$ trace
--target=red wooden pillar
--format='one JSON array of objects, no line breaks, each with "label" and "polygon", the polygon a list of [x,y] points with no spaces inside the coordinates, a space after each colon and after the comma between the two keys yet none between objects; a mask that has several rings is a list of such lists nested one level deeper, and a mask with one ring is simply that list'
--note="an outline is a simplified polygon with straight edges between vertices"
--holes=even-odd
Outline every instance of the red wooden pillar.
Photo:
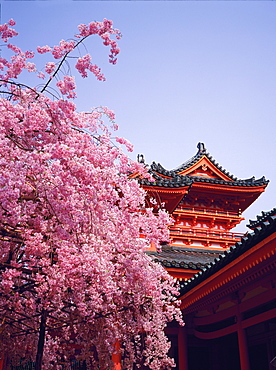
[{"label": "red wooden pillar", "polygon": [[188,370],[188,356],[187,343],[187,339],[186,328],[184,327],[180,327],[178,331],[178,356],[179,366],[179,370]]},{"label": "red wooden pillar", "polygon": [[248,353],[247,342],[245,331],[242,327],[241,319],[241,315],[238,307],[237,320],[237,325],[238,331],[237,329],[238,338],[239,352],[240,358],[240,362],[241,370],[250,370]]},{"label": "red wooden pillar", "polygon": [[120,370],[122,369],[121,364],[121,353],[119,352],[120,350],[120,345],[119,341],[116,341],[114,347],[115,345],[115,353],[112,354],[112,360],[114,364],[113,370]]},{"label": "red wooden pillar", "polygon": [[0,354],[0,370],[4,370],[5,360],[5,356],[2,352],[2,354]]}]

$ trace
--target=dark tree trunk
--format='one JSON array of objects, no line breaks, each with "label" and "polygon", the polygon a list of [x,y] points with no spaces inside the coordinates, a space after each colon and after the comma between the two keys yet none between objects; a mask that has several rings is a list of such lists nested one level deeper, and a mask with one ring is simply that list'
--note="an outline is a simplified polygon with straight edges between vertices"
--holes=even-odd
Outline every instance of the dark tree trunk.
[{"label": "dark tree trunk", "polygon": [[47,311],[43,310],[41,314],[41,319],[39,333],[39,337],[37,351],[35,365],[35,370],[41,370],[42,366],[43,353],[45,340],[46,327]]}]

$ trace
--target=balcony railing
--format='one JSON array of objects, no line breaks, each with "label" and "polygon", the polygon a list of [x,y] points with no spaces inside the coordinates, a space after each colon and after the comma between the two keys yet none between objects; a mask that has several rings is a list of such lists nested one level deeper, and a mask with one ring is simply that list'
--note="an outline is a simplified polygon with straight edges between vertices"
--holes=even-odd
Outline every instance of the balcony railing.
[{"label": "balcony railing", "polygon": [[224,211],[210,208],[196,207],[191,207],[181,206],[180,205],[179,210],[183,211],[187,211],[195,213],[201,212],[200,213],[219,215],[231,216],[240,217],[240,213],[239,212],[229,211]]},{"label": "balcony railing", "polygon": [[239,233],[227,232],[220,230],[204,230],[200,229],[200,230],[195,229],[187,230],[179,228],[171,227],[170,229],[170,233],[175,236],[175,235],[185,237],[185,236],[189,237],[206,238],[232,239],[232,240],[241,238],[244,234],[243,233]]}]

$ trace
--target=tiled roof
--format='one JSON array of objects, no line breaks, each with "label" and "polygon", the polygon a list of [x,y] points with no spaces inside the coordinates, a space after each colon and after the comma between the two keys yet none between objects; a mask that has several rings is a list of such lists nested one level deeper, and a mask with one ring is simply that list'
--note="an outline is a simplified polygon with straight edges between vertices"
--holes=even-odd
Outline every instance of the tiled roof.
[{"label": "tiled roof", "polygon": [[202,269],[209,265],[213,261],[221,254],[218,251],[193,249],[194,248],[176,247],[167,245],[162,247],[162,252],[147,252],[155,261],[160,263],[166,268],[191,269],[197,270]]},{"label": "tiled roof", "polygon": [[[267,185],[269,181],[265,179],[265,177],[256,180],[254,176],[248,179],[238,179],[228,172],[217,163],[207,151],[203,143],[198,143],[197,147],[199,149],[196,155],[183,164],[176,168],[172,170],[167,170],[159,163],[153,162],[150,167],[149,171],[156,180],[157,186],[165,186],[173,187],[174,185],[179,186],[186,186],[184,184],[197,182],[219,184],[231,186],[238,186],[247,187]],[[220,179],[216,179],[204,177],[188,175],[187,176],[179,175],[177,174],[187,169],[199,161],[205,155],[213,164],[220,171],[232,180],[227,181]],[[166,176],[172,179],[164,179],[163,177],[163,182],[161,181],[162,177],[161,175]],[[153,185],[155,184],[150,182],[146,185]],[[141,184],[145,184],[142,181]]]},{"label": "tiled roof", "polygon": [[155,180],[153,182],[146,179],[139,180],[140,184],[143,185],[163,187],[172,187],[174,188],[188,186],[196,182],[208,183],[224,185],[231,186],[238,186],[247,187],[267,185],[269,181],[265,179],[265,177],[255,180],[254,176],[253,178],[243,180],[227,181],[220,179],[207,178],[198,176],[185,175],[178,175],[174,173],[172,178],[165,178],[154,172],[149,171]]},{"label": "tiled roof", "polygon": [[274,208],[269,215],[267,214],[264,221],[259,220],[259,226],[254,229],[254,232],[245,234],[239,242],[238,242],[227,251],[219,255],[220,256],[209,263],[205,268],[194,275],[193,277],[186,281],[181,283],[180,288],[180,294],[183,295],[203,281],[233,261],[254,246],[263,240],[276,231],[276,213]]},{"label": "tiled roof", "polygon": [[146,179],[142,179],[138,182],[142,185],[154,186],[163,187],[173,187],[173,188],[189,186],[193,183],[193,180],[187,176],[177,175],[172,178],[164,178],[161,176],[155,173],[151,173],[151,174],[155,181],[150,181]]},{"label": "tiled roof", "polygon": [[272,210],[265,212],[266,211],[262,211],[261,215],[258,215],[256,220],[249,220],[249,224],[247,225],[246,226],[253,230],[254,229],[259,226],[265,221],[269,218],[268,217],[276,214],[276,208],[273,208]]},{"label": "tiled roof", "polygon": [[188,174],[187,178],[188,177],[194,182],[200,182],[217,184],[221,184],[231,186],[239,186],[246,187],[259,186],[268,184],[269,181],[265,179],[265,177],[255,180],[254,176],[253,178],[243,180],[237,179],[233,181],[227,181],[219,179],[207,178],[196,176],[189,176]]}]

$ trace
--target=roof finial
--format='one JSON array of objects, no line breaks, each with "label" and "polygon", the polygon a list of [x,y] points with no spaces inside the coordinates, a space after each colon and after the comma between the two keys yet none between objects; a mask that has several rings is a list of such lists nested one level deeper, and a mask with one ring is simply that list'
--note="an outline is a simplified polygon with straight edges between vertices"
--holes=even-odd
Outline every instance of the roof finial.
[{"label": "roof finial", "polygon": [[199,142],[197,145],[197,147],[200,153],[201,152],[206,152],[206,149],[204,143]]},{"label": "roof finial", "polygon": [[145,162],[144,155],[142,154],[138,154],[137,157],[137,161],[140,163],[145,164]]}]

